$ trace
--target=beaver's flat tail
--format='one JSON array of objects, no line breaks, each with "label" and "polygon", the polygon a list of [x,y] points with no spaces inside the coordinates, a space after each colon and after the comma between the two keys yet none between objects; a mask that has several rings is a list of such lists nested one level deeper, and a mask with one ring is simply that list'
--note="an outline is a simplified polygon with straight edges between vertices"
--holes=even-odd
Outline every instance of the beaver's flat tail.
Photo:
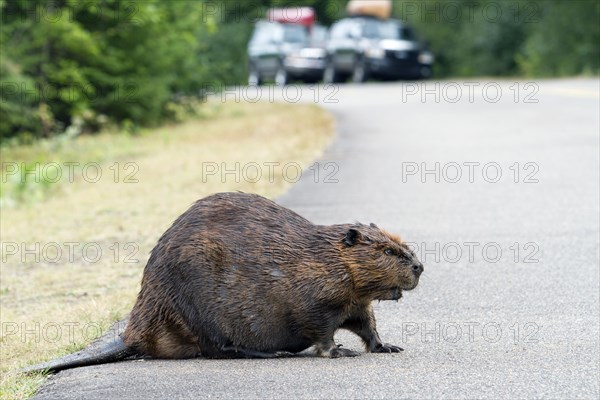
[{"label": "beaver's flat tail", "polygon": [[47,372],[54,373],[66,369],[113,362],[119,361],[136,354],[134,350],[126,346],[119,336],[114,342],[104,343],[100,346],[93,346],[57,359],[25,368],[20,372],[27,373]]}]

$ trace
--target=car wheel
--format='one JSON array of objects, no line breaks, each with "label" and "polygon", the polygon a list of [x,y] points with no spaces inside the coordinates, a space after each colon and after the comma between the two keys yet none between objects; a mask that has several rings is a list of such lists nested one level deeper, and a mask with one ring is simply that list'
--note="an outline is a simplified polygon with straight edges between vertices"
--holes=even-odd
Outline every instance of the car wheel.
[{"label": "car wheel", "polygon": [[423,66],[420,68],[419,75],[420,75],[419,78],[422,79],[427,79],[431,77],[432,73],[432,68],[429,66]]},{"label": "car wheel", "polygon": [[368,79],[368,75],[366,63],[365,63],[364,59],[360,59],[356,64],[353,71],[352,77],[352,81],[355,83],[363,83]]},{"label": "car wheel", "polygon": [[284,67],[281,65],[278,69],[275,76],[275,84],[279,86],[284,86],[288,84],[289,80],[288,74]]},{"label": "car wheel", "polygon": [[260,75],[257,70],[253,66],[250,70],[248,78],[248,85],[251,86],[259,86],[263,83],[262,82]]},{"label": "car wheel", "polygon": [[326,84],[332,84],[340,82],[340,76],[338,72],[335,69],[332,63],[328,63],[325,70],[323,74],[323,82]]}]

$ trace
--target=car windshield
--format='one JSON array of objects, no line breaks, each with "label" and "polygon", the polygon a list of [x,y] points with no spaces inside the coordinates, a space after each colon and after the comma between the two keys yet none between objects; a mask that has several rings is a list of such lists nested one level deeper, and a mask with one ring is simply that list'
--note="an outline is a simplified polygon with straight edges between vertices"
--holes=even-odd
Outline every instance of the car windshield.
[{"label": "car windshield", "polygon": [[308,39],[308,34],[307,30],[304,26],[300,25],[286,24],[284,27],[284,32],[283,41],[289,43],[305,43]]},{"label": "car windshield", "polygon": [[365,25],[365,36],[372,38],[381,39],[406,40],[413,41],[417,39],[414,33],[411,29],[396,22],[391,21],[383,22],[378,21]]}]

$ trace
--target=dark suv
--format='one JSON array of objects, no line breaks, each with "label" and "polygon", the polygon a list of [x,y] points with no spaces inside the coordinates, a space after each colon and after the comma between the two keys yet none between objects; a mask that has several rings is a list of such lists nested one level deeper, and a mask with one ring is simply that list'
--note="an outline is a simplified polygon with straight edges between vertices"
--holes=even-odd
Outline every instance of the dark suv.
[{"label": "dark suv", "polygon": [[322,78],[325,67],[325,42],[327,30],[319,25],[314,25],[309,28],[299,24],[259,21],[256,26],[248,46],[249,74],[248,85],[260,85],[266,80],[274,80],[277,85],[285,85],[292,79],[299,79],[309,81],[316,81]]},{"label": "dark suv", "polygon": [[401,21],[392,19],[382,20],[371,17],[353,17],[340,20],[331,27],[329,41],[327,47],[327,65],[324,75],[324,82],[329,83],[339,82],[351,77],[353,82],[363,82],[370,77],[388,79],[420,79],[430,77],[432,72],[433,56],[417,38],[413,30]]}]

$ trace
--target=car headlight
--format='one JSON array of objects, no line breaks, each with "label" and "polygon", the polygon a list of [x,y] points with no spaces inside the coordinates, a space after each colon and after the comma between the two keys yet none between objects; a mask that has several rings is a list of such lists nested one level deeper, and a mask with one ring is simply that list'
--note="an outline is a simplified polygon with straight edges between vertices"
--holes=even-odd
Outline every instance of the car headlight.
[{"label": "car headlight", "polygon": [[427,51],[424,51],[419,54],[418,59],[419,63],[424,64],[432,64],[434,60],[434,56],[431,52]]},{"label": "car headlight", "polygon": [[385,50],[381,48],[369,48],[365,50],[365,55],[370,58],[374,58],[381,59],[385,57]]}]

